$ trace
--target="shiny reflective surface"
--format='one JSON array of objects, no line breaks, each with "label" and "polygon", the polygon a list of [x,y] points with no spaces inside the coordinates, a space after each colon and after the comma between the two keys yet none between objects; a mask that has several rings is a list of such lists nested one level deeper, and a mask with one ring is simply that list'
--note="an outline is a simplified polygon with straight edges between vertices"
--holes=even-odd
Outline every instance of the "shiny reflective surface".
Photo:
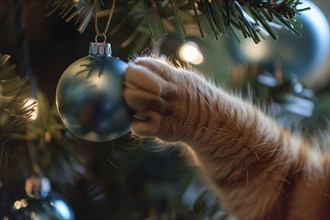
[{"label": "shiny reflective surface", "polygon": [[303,26],[302,30],[296,29],[302,34],[301,38],[284,28],[280,30],[275,30],[279,33],[279,37],[276,41],[269,37],[258,44],[255,44],[252,39],[247,39],[242,42],[242,45],[232,41],[230,49],[234,59],[240,62],[266,64],[270,64],[276,62],[280,62],[285,71],[296,74],[301,77],[313,74],[318,71],[327,64],[330,49],[329,48],[330,42],[329,37],[330,29],[329,23],[323,12],[311,1],[304,0],[300,8],[310,7],[311,9],[297,15],[297,19],[301,22]]},{"label": "shiny reflective surface", "polygon": [[23,198],[14,202],[12,209],[12,214],[15,219],[20,220],[60,220],[74,220],[74,216],[71,208],[67,204],[66,202],[58,198],[51,198],[50,196],[39,198],[38,199],[33,197],[28,196],[25,198]]},{"label": "shiny reflective surface", "polygon": [[88,56],[78,60],[69,66],[63,74],[58,84],[56,94],[56,104],[62,121],[71,132],[81,138],[90,141],[97,142],[110,141],[128,133],[131,120],[131,116],[129,108],[125,104],[123,96],[123,82],[127,64],[119,59],[112,57],[96,57]]}]

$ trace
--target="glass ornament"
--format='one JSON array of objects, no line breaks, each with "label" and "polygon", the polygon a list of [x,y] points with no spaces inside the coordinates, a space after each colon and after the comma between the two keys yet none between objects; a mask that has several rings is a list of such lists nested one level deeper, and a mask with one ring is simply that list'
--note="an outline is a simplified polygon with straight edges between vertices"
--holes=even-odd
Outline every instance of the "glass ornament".
[{"label": "glass ornament", "polygon": [[120,137],[128,133],[130,129],[131,117],[131,112],[124,101],[123,92],[123,85],[127,64],[123,61],[117,58],[111,57],[111,47],[109,43],[99,43],[96,38],[96,42],[90,43],[89,56],[84,57],[74,62],[65,70],[58,83],[56,93],[56,105],[60,116],[65,126],[75,135],[82,139],[94,142],[101,142],[110,141]]},{"label": "glass ornament", "polygon": [[285,28],[278,30],[275,28],[279,35],[278,39],[274,40],[270,37],[256,45],[251,39],[244,40],[240,45],[235,42],[231,42],[228,44],[230,52],[235,61],[246,63],[256,63],[266,65],[271,65],[276,62],[281,64],[283,69],[287,72],[296,74],[297,76],[301,78],[310,76],[321,70],[328,64],[328,60],[330,49],[330,39],[329,41],[330,28],[328,20],[320,8],[316,4],[311,1],[303,0],[301,8],[310,7],[311,9],[301,13],[296,16],[302,25],[302,29],[297,31],[301,33],[302,37],[297,36]]},{"label": "glass ornament", "polygon": [[75,218],[73,212],[71,208],[65,200],[59,195],[51,191],[49,180],[46,178],[42,178],[38,176],[33,176],[26,180],[25,188],[26,192],[26,196],[22,198],[15,201],[14,202],[11,209],[10,218],[17,220],[74,220]]}]

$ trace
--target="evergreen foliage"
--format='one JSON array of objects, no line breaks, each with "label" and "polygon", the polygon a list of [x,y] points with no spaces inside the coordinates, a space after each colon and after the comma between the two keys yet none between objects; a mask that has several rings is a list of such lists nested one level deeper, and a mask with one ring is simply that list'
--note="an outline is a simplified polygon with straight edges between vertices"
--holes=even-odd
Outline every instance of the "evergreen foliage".
[{"label": "evergreen foliage", "polygon": [[[232,36],[239,40],[239,32],[245,38],[249,37],[253,39],[255,43],[259,43],[265,34],[270,36],[274,39],[278,38],[274,23],[279,24],[300,36],[298,29],[302,28],[300,23],[295,16],[296,14],[308,9],[308,8],[297,9],[301,3],[300,0],[205,0],[161,0],[151,1],[147,0],[139,1],[133,0],[129,1],[123,0],[118,0],[115,13],[126,13],[127,17],[120,22],[120,26],[131,20],[139,20],[135,31],[149,31],[151,38],[157,37],[155,33],[167,34],[170,26],[174,26],[183,39],[187,34],[185,27],[188,21],[196,23],[201,36],[204,37],[204,32],[203,28],[205,20],[217,40],[220,34]],[[48,6],[50,9],[48,16],[59,10],[60,16],[68,22],[75,20],[75,24],[79,23],[78,30],[83,33],[96,11],[98,17],[106,16],[109,12],[109,7],[103,0],[86,0],[74,1],[52,0]]]}]

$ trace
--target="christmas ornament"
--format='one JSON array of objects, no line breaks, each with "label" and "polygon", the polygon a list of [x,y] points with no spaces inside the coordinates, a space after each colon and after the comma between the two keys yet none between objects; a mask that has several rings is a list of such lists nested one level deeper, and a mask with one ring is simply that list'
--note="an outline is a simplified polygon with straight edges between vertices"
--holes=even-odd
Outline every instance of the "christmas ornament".
[{"label": "christmas ornament", "polygon": [[26,196],[22,198],[15,201],[12,206],[12,210],[9,216],[16,220],[33,220],[37,219],[44,220],[74,220],[74,215],[71,208],[68,205],[62,198],[62,197],[57,194],[50,192],[50,184],[48,178],[42,178],[38,176],[33,176],[26,180],[25,188],[26,192]]},{"label": "christmas ornament", "polygon": [[[89,52],[89,56],[77,60],[66,69],[59,81],[56,93],[56,104],[61,118],[66,127],[74,134],[83,139],[90,141],[97,142],[110,141],[128,133],[131,120],[131,116],[130,109],[127,107],[123,97],[123,86],[124,76],[127,66],[125,62],[111,56],[111,47],[109,43],[106,43],[106,35],[114,10],[115,4],[115,0],[113,0],[105,30],[101,33],[99,30],[96,9],[95,12],[95,29],[96,33],[95,42],[90,43]],[[97,42],[99,37],[103,37],[104,41],[101,43]]]},{"label": "christmas ornament", "polygon": [[302,1],[302,7],[310,7],[311,9],[297,15],[297,17],[302,24],[301,36],[300,38],[286,29],[278,30],[279,38],[275,41],[269,38],[266,40],[256,44],[250,39],[244,40],[240,45],[235,42],[230,43],[230,50],[237,61],[248,63],[270,64],[276,61],[281,63],[284,70],[288,72],[296,74],[300,77],[306,76],[314,73],[318,71],[327,64],[328,60],[330,44],[329,41],[329,24],[323,12],[311,1]]},{"label": "christmas ornament", "polygon": [[96,38],[96,42],[90,43],[89,56],[80,59],[76,61],[67,68],[60,79],[57,87],[56,96],[56,104],[61,118],[66,127],[74,134],[83,139],[96,142],[109,141],[117,138],[129,132],[131,115],[129,110],[124,101],[122,88],[127,64],[117,58],[111,57],[111,48],[109,43],[98,43]]}]

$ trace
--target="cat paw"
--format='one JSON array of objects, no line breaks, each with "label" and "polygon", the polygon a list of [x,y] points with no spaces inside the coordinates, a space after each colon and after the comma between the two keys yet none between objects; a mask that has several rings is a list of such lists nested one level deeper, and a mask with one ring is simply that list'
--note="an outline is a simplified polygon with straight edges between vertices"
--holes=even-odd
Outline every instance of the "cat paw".
[{"label": "cat paw", "polygon": [[171,85],[168,79],[170,76],[163,64],[160,65],[157,60],[150,58],[140,58],[134,63],[130,63],[127,69],[125,77],[124,97],[127,104],[134,112],[132,126],[132,131],[138,135],[143,136],[156,136],[161,126],[163,115],[166,114],[168,107],[168,102],[165,97],[170,90]]}]

